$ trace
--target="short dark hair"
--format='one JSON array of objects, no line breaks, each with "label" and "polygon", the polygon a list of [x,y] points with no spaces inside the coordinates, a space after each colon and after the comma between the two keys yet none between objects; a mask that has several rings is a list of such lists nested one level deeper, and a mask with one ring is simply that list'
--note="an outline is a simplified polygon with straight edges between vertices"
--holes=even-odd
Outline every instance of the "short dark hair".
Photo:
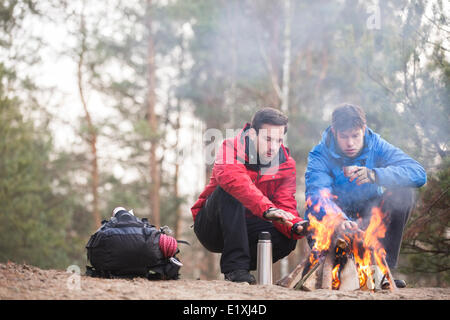
[{"label": "short dark hair", "polygon": [[332,114],[332,128],[336,131],[345,131],[349,129],[359,128],[363,128],[366,124],[366,118],[365,113],[362,108],[356,105],[346,103],[341,105],[334,110]]},{"label": "short dark hair", "polygon": [[261,128],[263,124],[268,124],[280,126],[285,126],[285,134],[287,131],[288,117],[278,110],[270,107],[265,108],[261,109],[255,113],[252,119],[251,123],[251,127],[254,128],[257,134],[259,133],[259,129]]}]

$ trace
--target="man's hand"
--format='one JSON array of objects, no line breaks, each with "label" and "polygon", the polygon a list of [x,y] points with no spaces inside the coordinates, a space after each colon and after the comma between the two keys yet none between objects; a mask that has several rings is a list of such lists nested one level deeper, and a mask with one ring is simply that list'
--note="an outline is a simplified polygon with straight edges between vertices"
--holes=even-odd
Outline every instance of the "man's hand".
[{"label": "man's hand", "polygon": [[270,208],[264,215],[265,218],[269,220],[276,221],[284,224],[290,227],[292,227],[293,223],[289,221],[297,217],[292,214],[292,213],[276,208]]},{"label": "man's hand", "polygon": [[375,183],[375,172],[372,170],[366,167],[357,167],[357,168],[352,174],[350,177],[350,182],[352,182],[356,179],[356,184],[359,186],[366,183]]},{"label": "man's hand", "polygon": [[[290,221],[289,220],[295,219],[297,216],[289,212],[276,208],[271,208],[263,214],[264,218],[282,223],[287,226],[291,228],[292,232],[294,232],[298,235],[305,235],[306,233],[306,229],[309,224],[309,222],[304,220],[296,223],[295,225]],[[295,228],[295,231],[292,229]]]},{"label": "man's hand", "polygon": [[349,220],[345,220],[336,228],[338,232],[339,233],[343,233],[346,231],[351,231],[359,229],[357,223],[354,222]]}]

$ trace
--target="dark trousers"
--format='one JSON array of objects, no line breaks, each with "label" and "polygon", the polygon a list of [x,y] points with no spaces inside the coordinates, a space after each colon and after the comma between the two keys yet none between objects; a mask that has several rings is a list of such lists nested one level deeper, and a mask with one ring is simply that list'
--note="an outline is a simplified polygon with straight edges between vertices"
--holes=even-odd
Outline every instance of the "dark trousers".
[{"label": "dark trousers", "polygon": [[386,260],[390,269],[395,269],[397,266],[398,259],[405,226],[410,216],[415,203],[415,194],[414,189],[408,188],[387,189],[383,195],[363,204],[360,204],[358,209],[345,212],[351,219],[356,219],[358,215],[363,219],[363,223],[366,227],[370,220],[373,207],[380,207],[385,216],[384,222],[386,226],[386,231],[385,238],[379,240],[381,241],[386,251]]},{"label": "dark trousers", "polygon": [[296,240],[291,240],[275,229],[272,223],[266,221],[255,216],[247,217],[245,211],[245,207],[231,195],[224,191],[221,187],[217,187],[215,191],[208,198],[206,203],[196,216],[194,224],[194,231],[197,237],[204,247],[211,252],[222,253],[220,261],[221,273],[227,273],[239,269],[252,270],[256,270],[257,256],[257,248],[258,236],[260,232],[265,231],[270,232],[272,238],[273,258],[273,263],[286,256],[295,249],[296,244]]}]

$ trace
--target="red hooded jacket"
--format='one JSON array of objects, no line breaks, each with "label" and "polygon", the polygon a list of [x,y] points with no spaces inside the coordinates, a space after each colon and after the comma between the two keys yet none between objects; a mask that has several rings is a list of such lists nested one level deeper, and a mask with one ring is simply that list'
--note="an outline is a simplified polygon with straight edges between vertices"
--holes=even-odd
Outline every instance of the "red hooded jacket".
[{"label": "red hooded jacket", "polygon": [[[247,214],[252,214],[264,220],[263,213],[271,207],[278,208],[292,213],[296,218],[290,220],[293,224],[302,220],[297,211],[297,202],[295,198],[296,188],[296,168],[295,161],[289,154],[289,150],[282,145],[279,152],[284,152],[278,157],[281,159],[279,165],[270,167],[262,174],[261,168],[255,169],[248,165],[249,160],[246,151],[245,137],[247,136],[251,125],[247,123],[237,136],[233,138],[224,140],[222,145],[217,154],[209,183],[200,195],[198,199],[191,209],[194,221],[197,214],[204,205],[207,199],[218,186],[222,187],[225,191],[231,195],[244,205]],[[303,237],[292,233],[290,227],[278,222],[273,222],[275,228],[284,234],[287,238],[299,239]]]}]

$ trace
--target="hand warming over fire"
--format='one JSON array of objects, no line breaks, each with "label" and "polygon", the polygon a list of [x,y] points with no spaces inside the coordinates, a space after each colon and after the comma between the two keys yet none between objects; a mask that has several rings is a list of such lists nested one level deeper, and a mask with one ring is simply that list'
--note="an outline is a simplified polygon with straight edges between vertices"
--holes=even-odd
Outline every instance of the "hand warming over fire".
[{"label": "hand warming over fire", "polygon": [[366,183],[375,183],[375,172],[372,170],[366,167],[358,167],[354,166],[355,169],[347,176],[350,176],[350,182],[353,182],[356,178],[356,184],[359,186]]},{"label": "hand warming over fire", "polygon": [[289,220],[295,219],[295,217],[292,213],[276,208],[271,208],[263,214],[264,218],[268,219],[269,220],[276,221],[290,226],[294,225]]},{"label": "hand warming over fire", "polygon": [[358,226],[357,223],[354,222],[349,220],[345,220],[337,226],[336,230],[341,234],[347,231],[354,231],[358,230]]},{"label": "hand warming over fire", "polygon": [[296,233],[298,235],[304,235],[306,226],[308,224],[307,221],[298,222],[294,225],[290,220],[294,219],[296,216],[289,212],[276,208],[271,208],[263,214],[264,218],[281,223],[291,228],[292,232]]}]

